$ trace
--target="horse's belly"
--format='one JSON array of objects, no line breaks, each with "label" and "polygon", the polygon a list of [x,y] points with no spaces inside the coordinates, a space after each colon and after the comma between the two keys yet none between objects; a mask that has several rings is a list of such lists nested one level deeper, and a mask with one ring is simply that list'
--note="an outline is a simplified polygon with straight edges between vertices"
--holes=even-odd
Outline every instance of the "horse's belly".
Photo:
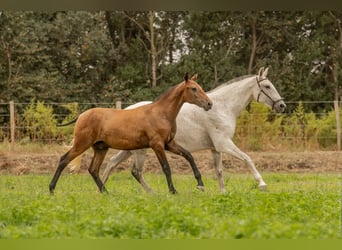
[{"label": "horse's belly", "polygon": [[213,145],[208,134],[200,129],[184,129],[179,127],[176,134],[175,139],[176,142],[181,146],[191,152],[193,152],[205,149],[209,149],[213,148]]}]

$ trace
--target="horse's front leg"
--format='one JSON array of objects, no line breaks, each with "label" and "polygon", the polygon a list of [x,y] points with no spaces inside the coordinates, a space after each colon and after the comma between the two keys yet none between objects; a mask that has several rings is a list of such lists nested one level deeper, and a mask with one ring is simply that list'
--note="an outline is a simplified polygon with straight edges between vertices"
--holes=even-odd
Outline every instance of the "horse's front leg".
[{"label": "horse's front leg", "polygon": [[190,164],[198,184],[197,183],[197,188],[203,191],[204,191],[204,185],[202,180],[201,175],[193,158],[190,152],[183,148],[179,145],[173,140],[166,145],[166,150],[184,157]]},{"label": "horse's front leg", "polygon": [[104,171],[102,179],[103,180],[103,184],[107,184],[106,183],[111,173],[114,169],[116,167],[122,162],[129,158],[132,155],[131,151],[127,150],[121,150],[115,155],[111,157]]},{"label": "horse's front leg", "polygon": [[215,170],[217,178],[219,185],[220,190],[222,193],[226,193],[226,190],[224,184],[223,174],[222,159],[222,153],[214,150],[211,150],[214,162]]},{"label": "horse's front leg", "polygon": [[166,177],[167,182],[170,193],[174,194],[178,193],[177,192],[174,187],[171,176],[171,172],[169,164],[167,160],[166,155],[164,150],[164,146],[160,144],[152,144],[151,147],[155,153],[161,165],[163,171]]},{"label": "horse's front leg", "polygon": [[134,150],[133,154],[134,158],[134,160],[131,172],[132,174],[138,182],[139,182],[146,192],[150,193],[154,192],[153,191],[148,185],[145,181],[142,173],[146,155],[146,151],[145,149],[141,149],[139,150]]},{"label": "horse's front leg", "polygon": [[252,160],[247,154],[243,152],[234,144],[232,140],[224,140],[224,142],[221,138],[221,140],[216,140],[215,147],[216,151],[224,153],[227,153],[245,162],[245,163],[249,168],[258,184],[260,190],[265,191],[267,190],[267,185],[264,181],[261,175],[256,168],[253,161]]}]

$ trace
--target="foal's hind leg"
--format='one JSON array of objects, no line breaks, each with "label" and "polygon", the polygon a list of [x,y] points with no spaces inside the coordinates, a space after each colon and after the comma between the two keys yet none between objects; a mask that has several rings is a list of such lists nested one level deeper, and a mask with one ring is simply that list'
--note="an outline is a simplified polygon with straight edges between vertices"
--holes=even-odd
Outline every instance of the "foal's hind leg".
[{"label": "foal's hind leg", "polygon": [[183,148],[179,145],[173,140],[172,141],[168,143],[166,149],[171,152],[179,155],[184,157],[190,164],[198,184],[197,183],[197,188],[203,191],[204,191],[204,185],[202,180],[201,175],[198,169],[190,152]]},{"label": "foal's hind leg", "polygon": [[70,150],[61,157],[57,168],[53,177],[53,178],[50,183],[49,188],[51,194],[53,193],[56,186],[58,180],[62,172],[69,163],[79,155],[83,153],[86,149],[78,149],[74,147],[73,146]]},{"label": "foal's hind leg", "polygon": [[89,174],[90,173],[94,180],[100,192],[107,192],[107,191],[99,176],[99,170],[102,163],[108,150],[108,148],[105,144],[105,147],[104,144],[98,145],[100,144],[95,144],[93,147],[94,151],[94,155],[90,165],[88,169]]}]

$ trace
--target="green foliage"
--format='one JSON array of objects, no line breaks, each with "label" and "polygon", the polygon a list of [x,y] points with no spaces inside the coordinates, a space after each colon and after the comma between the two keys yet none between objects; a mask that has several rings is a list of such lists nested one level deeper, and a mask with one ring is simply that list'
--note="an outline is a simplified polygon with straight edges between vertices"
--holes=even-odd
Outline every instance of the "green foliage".
[{"label": "green foliage", "polygon": [[279,134],[281,130],[282,118],[281,116],[272,117],[272,110],[263,104],[256,102],[252,102],[249,106],[248,110],[243,111],[238,119],[237,124],[236,133],[234,139],[238,142],[236,143],[240,145],[244,148],[248,148],[250,150],[261,150],[265,149],[267,144],[272,147],[272,144],[278,144],[279,138]]},{"label": "green foliage", "polygon": [[[336,145],[336,138],[337,134],[336,127],[336,118],[335,111],[330,111],[330,112],[321,119],[320,119],[318,124],[319,128],[319,133],[318,131],[317,139],[319,143],[322,147],[327,148],[335,147]],[[342,108],[340,108],[339,112],[340,116],[340,120],[342,120]]]},{"label": "green foliage", "polygon": [[[161,11],[155,12],[153,21],[155,34],[157,87],[151,88],[151,29],[148,23],[148,11],[59,11],[55,12],[9,11],[0,11],[0,102],[7,103],[12,99],[17,103],[28,103],[33,97],[45,103],[58,102],[69,103],[73,102],[94,104],[102,102],[113,103],[118,100],[128,103],[145,100],[153,100],[165,90],[182,81],[185,72],[199,74],[199,82],[205,90],[209,90],[221,83],[248,73],[256,73],[261,66],[270,66],[269,77],[286,101],[330,101],[340,97],[342,49],[340,44],[342,11],[249,11],[243,12],[221,11],[217,12],[197,11]],[[311,143],[325,147],[333,147],[332,137],[334,133],[333,117],[314,117],[310,112],[319,113],[330,109],[329,102],[305,105],[305,118],[291,116],[280,118],[270,113],[256,116],[250,121],[241,121],[242,125],[256,122],[247,129],[254,135],[249,135],[244,146],[259,151],[267,145],[277,148],[279,143],[272,139],[275,135],[293,136],[287,143],[297,144],[306,147]],[[298,115],[304,112],[294,105],[288,105],[287,112]],[[1,118],[0,125],[8,126],[6,118]],[[21,113],[21,108],[17,106],[17,112]],[[264,123],[263,128],[256,124]],[[327,119],[321,122],[317,119]],[[237,140],[242,142],[237,135]]]},{"label": "green foliage", "polygon": [[[78,117],[81,112],[78,103],[74,102],[75,103],[70,103],[62,105],[62,106],[70,112],[63,120],[60,124],[64,124],[75,119],[77,117]],[[57,130],[60,137],[64,139],[72,140],[74,126],[72,125],[68,126],[58,127]]]},{"label": "green foliage", "polygon": [[79,238],[116,239],[234,239],[238,238],[251,239],[331,239],[339,237],[339,199],[340,195],[339,188],[340,183],[338,174],[268,174],[263,177],[271,184],[270,191],[266,193],[255,190],[255,182],[251,176],[239,175],[230,175],[228,193],[220,194],[217,189],[217,181],[213,178],[204,179],[207,188],[204,193],[196,190],[192,175],[174,175],[174,181],[179,192],[178,196],[167,193],[165,176],[157,174],[146,174],[145,179],[155,191],[151,196],[145,193],[128,171],[114,174],[113,179],[109,181],[107,187],[110,193],[106,195],[97,194],[94,182],[89,176],[79,175],[63,175],[60,179],[54,196],[49,195],[48,188],[49,176],[3,176],[0,185],[0,239],[44,238],[55,239]]},{"label": "green foliage", "polygon": [[27,136],[29,136],[31,140],[35,141],[38,140],[50,140],[48,141],[54,140],[57,134],[56,126],[57,122],[53,113],[52,107],[44,105],[44,102],[36,101],[32,98],[30,105],[24,110],[23,117],[23,122],[27,130]]},{"label": "green foliage", "polygon": [[[341,81],[341,62],[342,49],[339,42],[340,32],[338,25],[341,21],[342,15],[340,11],[300,11],[294,12],[272,11],[234,12],[228,11],[212,12],[200,11],[182,12],[157,11],[154,16],[154,23],[156,54],[158,85],[170,86],[179,83],[185,73],[198,73],[205,90],[211,89],[220,83],[248,73],[256,73],[260,66],[271,66],[270,77],[285,100],[295,101],[300,100],[333,100]],[[120,99],[124,102],[137,99],[137,92],[151,86],[151,50],[149,36],[151,32],[147,21],[148,11],[100,11],[96,12],[76,11],[43,12],[21,11],[0,11],[0,102],[7,102],[11,100],[18,102],[29,102],[33,97],[46,102],[85,102],[89,103],[108,102]],[[326,104],[312,104],[306,111],[320,111],[328,109]],[[152,99],[156,98],[159,91],[149,93]]]},{"label": "green foliage", "polygon": [[[302,103],[300,101],[292,114],[277,116],[268,108],[263,104],[252,102],[247,110],[243,111],[237,121],[237,126],[234,140],[242,149],[255,151],[260,150],[270,150],[282,148],[302,150],[333,149],[336,147],[336,119],[334,110],[320,116],[315,115],[313,112],[306,112]],[[341,110],[340,115],[342,119]]]}]

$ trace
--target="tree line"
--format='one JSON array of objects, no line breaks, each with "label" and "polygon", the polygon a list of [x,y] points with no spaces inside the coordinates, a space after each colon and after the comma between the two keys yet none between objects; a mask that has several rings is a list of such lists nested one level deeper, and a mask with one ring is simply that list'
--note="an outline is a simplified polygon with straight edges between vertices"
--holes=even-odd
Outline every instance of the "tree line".
[{"label": "tree line", "polygon": [[[340,98],[342,85],[342,11],[254,11],[246,12],[226,11],[218,12],[196,11],[65,11],[56,12],[0,11],[0,103],[6,103],[12,100],[16,102],[29,102],[33,99],[46,102],[76,102],[91,103],[123,101],[132,103],[143,100],[151,100],[171,86],[181,82],[186,72],[199,74],[199,82],[205,90],[210,90],[221,83],[242,75],[256,73],[261,66],[270,66],[269,77],[286,101],[332,101]],[[309,110],[315,112],[327,109],[324,103],[308,105]]]}]

